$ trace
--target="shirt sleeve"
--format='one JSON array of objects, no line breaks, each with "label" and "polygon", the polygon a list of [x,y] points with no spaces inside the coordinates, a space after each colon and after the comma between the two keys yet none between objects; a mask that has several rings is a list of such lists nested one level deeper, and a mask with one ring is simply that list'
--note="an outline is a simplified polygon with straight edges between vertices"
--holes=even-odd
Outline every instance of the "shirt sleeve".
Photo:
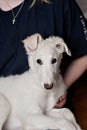
[{"label": "shirt sleeve", "polygon": [[66,41],[71,51],[73,58],[76,58],[84,55],[87,54],[87,22],[83,15],[81,10],[77,4],[75,0],[64,0],[64,21],[65,37]]}]

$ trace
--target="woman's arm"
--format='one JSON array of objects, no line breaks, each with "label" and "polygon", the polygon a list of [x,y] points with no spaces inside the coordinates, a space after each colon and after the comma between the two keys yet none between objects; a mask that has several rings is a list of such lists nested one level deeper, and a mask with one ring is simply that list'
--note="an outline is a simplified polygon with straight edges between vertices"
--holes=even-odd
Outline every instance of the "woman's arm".
[{"label": "woman's arm", "polygon": [[[69,66],[65,73],[64,78],[65,83],[68,89],[82,74],[87,70],[87,55],[86,55],[84,56],[83,56],[73,61]],[[64,105],[66,102],[67,94],[66,93],[59,98],[59,102],[56,103],[54,107],[55,108],[61,108],[63,105],[64,107]]]},{"label": "woman's arm", "polygon": [[68,88],[82,75],[87,69],[87,55],[83,56],[79,58],[78,58],[71,63],[65,73],[64,78],[65,83]]}]

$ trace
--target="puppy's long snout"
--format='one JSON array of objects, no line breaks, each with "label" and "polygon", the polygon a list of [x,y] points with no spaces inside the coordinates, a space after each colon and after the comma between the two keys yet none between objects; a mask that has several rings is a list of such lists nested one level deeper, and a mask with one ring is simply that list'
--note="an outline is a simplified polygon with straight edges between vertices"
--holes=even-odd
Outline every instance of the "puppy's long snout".
[{"label": "puppy's long snout", "polygon": [[53,83],[50,84],[46,83],[44,85],[45,90],[46,89],[52,89],[53,87]]}]

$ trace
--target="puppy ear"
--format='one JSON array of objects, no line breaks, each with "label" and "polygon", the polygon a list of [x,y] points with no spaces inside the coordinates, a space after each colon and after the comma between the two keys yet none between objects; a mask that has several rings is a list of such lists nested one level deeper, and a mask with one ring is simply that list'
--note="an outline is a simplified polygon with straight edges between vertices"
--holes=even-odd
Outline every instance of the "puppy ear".
[{"label": "puppy ear", "polygon": [[42,38],[40,34],[36,33],[37,34],[34,34],[28,37],[22,41],[24,43],[24,47],[25,47],[27,52],[31,52],[35,51],[38,47],[38,44],[41,42]]},{"label": "puppy ear", "polygon": [[68,53],[66,54],[70,56],[71,56],[71,52],[65,43],[63,43],[64,48],[64,52]]},{"label": "puppy ear", "polygon": [[65,43],[63,42],[56,44],[56,46],[58,50],[58,52],[62,53],[65,52],[67,53],[67,55],[71,56],[71,53],[69,49]]}]

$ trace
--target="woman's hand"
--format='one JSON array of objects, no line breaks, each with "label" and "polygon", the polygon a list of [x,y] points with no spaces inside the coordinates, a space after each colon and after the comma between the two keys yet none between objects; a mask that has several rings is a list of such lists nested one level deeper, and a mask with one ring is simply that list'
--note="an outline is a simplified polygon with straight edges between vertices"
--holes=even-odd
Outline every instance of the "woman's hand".
[{"label": "woman's hand", "polygon": [[67,95],[67,91],[65,94],[60,97],[58,101],[55,105],[54,108],[60,108],[64,106],[66,102]]}]

